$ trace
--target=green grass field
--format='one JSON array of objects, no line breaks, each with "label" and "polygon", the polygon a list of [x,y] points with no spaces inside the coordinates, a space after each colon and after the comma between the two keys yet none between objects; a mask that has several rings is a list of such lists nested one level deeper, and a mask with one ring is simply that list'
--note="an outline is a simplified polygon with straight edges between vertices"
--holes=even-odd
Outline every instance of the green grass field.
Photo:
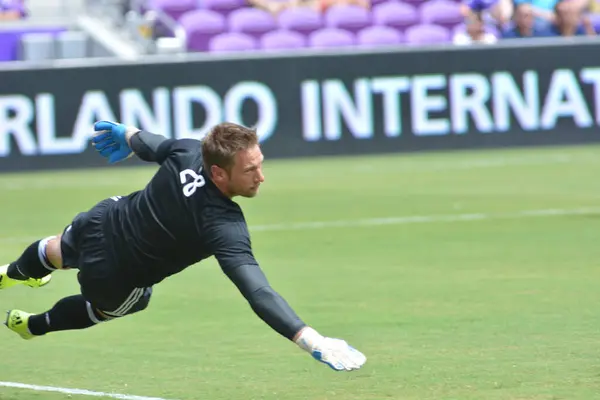
[{"label": "green grass field", "polygon": [[[258,198],[240,200],[251,228],[255,254],[272,283],[306,321],[326,335],[346,339],[369,356],[365,368],[354,373],[335,373],[273,332],[257,318],[212,259],[192,267],[157,286],[148,311],[84,331],[58,333],[27,342],[1,327],[0,381],[185,400],[257,399],[314,400],[418,399],[423,400],[501,400],[600,399],[600,147],[571,147],[290,161],[266,160],[266,181]],[[60,232],[73,216],[108,196],[123,195],[142,187],[155,169],[151,167],[1,175],[0,256],[9,263],[34,239]],[[0,293],[1,309],[18,308],[34,312],[44,311],[61,297],[79,292],[73,271],[57,273],[51,286],[36,290],[20,286]],[[89,398],[0,387],[0,400]]]}]

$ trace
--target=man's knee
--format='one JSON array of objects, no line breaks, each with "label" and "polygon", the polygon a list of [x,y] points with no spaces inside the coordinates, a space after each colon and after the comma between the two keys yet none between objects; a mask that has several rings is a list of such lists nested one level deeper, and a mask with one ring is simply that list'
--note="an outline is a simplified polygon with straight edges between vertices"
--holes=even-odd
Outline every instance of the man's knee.
[{"label": "man's knee", "polygon": [[69,268],[63,267],[63,263],[61,249],[61,243],[62,235],[58,233],[58,235],[48,238],[46,243],[45,250],[46,256],[54,268],[59,269],[67,269]]},{"label": "man's knee", "polygon": [[142,294],[139,299],[133,304],[126,302],[115,310],[102,310],[98,309],[104,317],[111,319],[125,317],[125,316],[134,314],[144,310],[148,307],[152,294],[152,288],[140,288],[136,290],[143,290]]}]

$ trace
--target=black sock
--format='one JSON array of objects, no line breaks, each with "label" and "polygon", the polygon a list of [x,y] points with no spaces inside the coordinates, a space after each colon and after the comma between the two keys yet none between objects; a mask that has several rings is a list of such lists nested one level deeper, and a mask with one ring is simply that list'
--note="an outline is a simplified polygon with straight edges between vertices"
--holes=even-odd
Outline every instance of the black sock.
[{"label": "black sock", "polygon": [[7,274],[9,278],[20,280],[25,280],[29,278],[35,278],[37,279],[45,277],[56,269],[49,260],[46,255],[46,248],[47,242],[52,238],[48,238],[32,243],[22,254],[19,259],[9,265]]},{"label": "black sock", "polygon": [[8,267],[7,272],[8,277],[17,280],[27,280],[28,276],[22,272],[17,263],[13,262],[14,263],[10,263]]},{"label": "black sock", "polygon": [[29,330],[34,335],[43,335],[50,332],[83,329],[88,328],[104,321],[105,319],[97,313],[81,294],[64,298],[57,302],[53,308],[46,312],[41,314],[30,316],[28,324]]}]

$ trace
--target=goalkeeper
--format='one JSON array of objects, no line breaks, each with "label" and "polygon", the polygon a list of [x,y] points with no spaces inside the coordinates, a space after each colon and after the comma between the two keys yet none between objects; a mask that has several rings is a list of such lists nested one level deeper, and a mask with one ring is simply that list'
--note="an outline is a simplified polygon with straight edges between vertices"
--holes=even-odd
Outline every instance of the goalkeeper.
[{"label": "goalkeeper", "polygon": [[271,287],[253,255],[250,238],[242,209],[231,199],[236,196],[255,197],[264,178],[262,171],[263,157],[255,130],[231,123],[218,124],[202,141],[190,139],[170,139],[118,123],[103,121],[96,123],[92,142],[96,150],[112,164],[135,155],[145,161],[160,164],[157,172],[143,189],[122,197],[117,196],[101,201],[89,210],[77,215],[61,234],[34,242],[13,262],[0,268],[0,290],[20,283],[36,288],[49,283],[53,270],[76,268],[81,293],[61,299],[49,310],[40,314],[32,314],[19,310],[9,310],[5,325],[24,339],[36,338],[53,332],[83,329],[144,310],[148,306],[154,285],[196,263],[214,255],[223,271],[243,295],[256,315],[282,336],[292,341],[319,361],[338,371],[348,371],[360,368],[366,361],[366,357],[343,340],[325,337],[303,322],[280,295]]}]

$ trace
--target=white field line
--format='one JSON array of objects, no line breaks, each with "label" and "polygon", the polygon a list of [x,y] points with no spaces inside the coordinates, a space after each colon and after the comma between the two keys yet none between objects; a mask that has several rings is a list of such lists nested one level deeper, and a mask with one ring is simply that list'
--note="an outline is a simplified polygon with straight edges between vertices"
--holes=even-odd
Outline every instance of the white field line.
[{"label": "white field line", "polygon": [[368,227],[388,225],[397,225],[472,221],[507,219],[519,219],[537,217],[587,215],[600,213],[600,207],[579,207],[581,208],[563,209],[543,209],[527,210],[510,213],[480,213],[424,215],[361,219],[349,220],[304,222],[261,225],[250,227],[250,231],[283,231],[306,230],[314,230],[330,228],[351,227]]},{"label": "white field line", "polygon": [[[406,170],[423,172],[428,171],[465,170],[518,166],[534,166],[560,164],[566,164],[575,162],[580,163],[596,163],[595,159],[583,156],[578,158],[566,155],[521,156],[517,157],[492,157],[484,159],[450,160],[441,161],[433,160],[426,162],[422,160],[414,161],[407,159],[401,161],[400,163],[389,168],[390,171],[402,171]],[[367,172],[376,171],[378,167],[375,167],[368,164],[358,164],[353,169],[354,172]]]},{"label": "white field line", "polygon": [[168,400],[162,398],[138,396],[121,394],[98,392],[81,389],[74,389],[57,387],[33,385],[13,382],[0,382],[0,387],[6,387],[30,390],[41,392],[56,392],[71,395],[79,395],[97,397],[104,397],[125,400]]},{"label": "white field line", "polygon": [[[539,217],[587,215],[600,214],[600,207],[581,207],[565,209],[540,209],[526,210],[510,213],[472,213],[404,216],[347,220],[327,221],[320,221],[289,223],[257,225],[249,227],[251,232],[266,232],[273,231],[277,232],[311,230],[317,230],[333,228],[360,227],[373,227],[391,225],[425,224],[430,223],[447,223],[492,220],[513,219],[521,219]],[[0,237],[0,244],[18,244],[32,242],[40,239],[43,235],[38,236],[26,236]]]},{"label": "white field line", "polygon": [[[595,163],[598,159],[586,155],[574,156],[567,154],[552,154],[548,155],[528,155],[509,157],[491,157],[484,159],[450,160],[439,161],[409,160],[404,161],[398,165],[391,167],[392,171],[414,170],[423,171],[468,170],[474,169],[516,166],[527,166],[561,164],[577,162],[590,163]],[[21,178],[10,177],[5,180],[0,179],[0,191],[42,190],[47,189],[108,187],[130,186],[132,182],[126,180],[120,181],[113,178],[101,178],[96,175],[89,175],[94,178],[74,177],[70,179],[51,179],[47,177],[32,178],[28,175]],[[353,172],[368,173],[378,169],[368,164],[360,164],[352,168]]]}]

